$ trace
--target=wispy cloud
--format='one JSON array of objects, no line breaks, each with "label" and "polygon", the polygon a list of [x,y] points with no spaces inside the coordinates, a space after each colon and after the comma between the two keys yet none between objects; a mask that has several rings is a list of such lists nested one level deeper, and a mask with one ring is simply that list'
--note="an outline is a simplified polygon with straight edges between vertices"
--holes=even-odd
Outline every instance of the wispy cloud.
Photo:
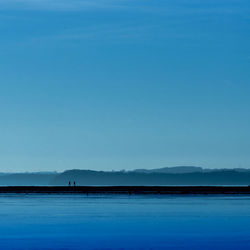
[{"label": "wispy cloud", "polygon": [[148,12],[154,12],[175,13],[177,12],[185,14],[204,13],[226,13],[230,14],[241,11],[249,11],[249,4],[247,4],[247,0],[206,0],[202,1],[196,0],[177,0],[173,1],[159,0],[151,0],[147,1],[141,0],[0,0],[0,10],[7,9],[32,10],[62,11],[80,11],[97,9],[103,10],[107,9],[112,10],[127,9],[132,10],[138,10]]},{"label": "wispy cloud", "polygon": [[[55,22],[54,15],[50,15],[44,18],[43,13],[36,17],[21,11],[18,15],[14,12],[2,12],[0,18],[3,19],[3,26],[9,19],[15,19],[14,22],[8,22],[13,29],[12,35],[2,32],[2,37],[8,37],[8,47],[11,42],[15,43],[34,44],[44,46],[45,44],[62,43],[67,44],[78,43],[85,41],[93,43],[127,43],[150,42],[153,44],[171,43],[171,41],[183,41],[192,43],[200,43],[200,40],[206,40],[218,38],[219,34],[215,33],[214,29],[202,29],[202,24],[215,23],[215,19],[219,25],[218,17],[223,19],[225,23],[225,17],[233,15],[242,17],[248,17],[249,9],[245,2],[250,0],[207,0],[202,1],[196,0],[89,0],[0,0],[0,9],[16,10],[45,11],[59,11],[63,22]],[[64,14],[68,11],[83,11],[84,15],[72,15],[68,18],[63,20]],[[34,31],[33,27],[36,23],[40,26],[39,32],[30,32],[30,30]],[[90,15],[82,18],[85,15],[85,11],[89,11]],[[106,11],[112,11],[107,19]],[[98,15],[92,15],[92,12],[98,11]],[[19,33],[20,27],[25,31],[23,33]],[[124,12],[118,15],[114,11],[119,11]],[[1,44],[6,42],[3,38]]]},{"label": "wispy cloud", "polygon": [[[194,33],[176,31],[172,26],[167,27],[159,24],[128,23],[118,24],[112,23],[114,24],[99,24],[76,28],[72,28],[55,31],[54,34],[37,36],[31,36],[24,41],[23,46],[29,46],[42,47],[48,45],[56,45],[71,46],[87,44],[98,45],[102,45],[106,44],[113,45],[122,45],[148,44],[161,45],[181,42],[183,46],[196,46],[198,42]],[[205,31],[203,32],[199,32],[199,39],[204,39],[209,40],[210,38],[208,33]],[[183,44],[183,40],[185,40],[185,44]]]},{"label": "wispy cloud", "polygon": [[90,10],[88,9],[120,8],[124,6],[124,8],[129,1],[127,0],[73,0],[0,0],[0,8],[3,9],[20,9],[41,10],[64,11]]},{"label": "wispy cloud", "polygon": [[87,41],[93,43],[106,43],[113,44],[134,43],[143,41],[145,42],[151,40],[152,36],[151,31],[157,29],[161,29],[156,25],[134,24],[129,23],[123,24],[114,24],[99,24],[78,28],[65,29],[54,34],[45,36],[34,37],[28,41],[33,44],[57,43],[62,41],[70,43]]}]

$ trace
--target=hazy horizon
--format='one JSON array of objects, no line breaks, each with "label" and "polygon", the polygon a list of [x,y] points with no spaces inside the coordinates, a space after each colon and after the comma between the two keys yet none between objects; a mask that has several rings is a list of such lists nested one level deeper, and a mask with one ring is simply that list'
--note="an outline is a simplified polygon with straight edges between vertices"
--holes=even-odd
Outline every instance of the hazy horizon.
[{"label": "hazy horizon", "polygon": [[41,171],[73,169],[113,170],[145,168],[157,168],[182,165],[199,166],[206,168],[250,168],[250,69],[250,2],[246,0],[214,0],[140,1],[86,0],[31,1],[0,0],[0,142],[0,172]]},{"label": "hazy horizon", "polygon": [[200,168],[203,170],[235,170],[239,169],[250,170],[250,168],[236,168],[238,167],[232,168],[208,168],[200,166],[188,166],[185,165],[181,166],[168,166],[157,168],[159,167],[151,168],[144,168],[124,169],[118,169],[120,168],[110,170],[101,168],[100,169],[82,168],[70,168],[59,170],[60,171],[51,169],[50,170],[32,171],[26,171],[22,170],[18,171],[0,171],[0,174],[30,174],[45,173],[54,174],[52,173],[59,174],[68,171],[74,170],[85,171],[95,171],[114,172],[129,172],[139,170],[146,170],[146,171],[150,170],[154,171],[155,170],[166,169],[185,168]]}]

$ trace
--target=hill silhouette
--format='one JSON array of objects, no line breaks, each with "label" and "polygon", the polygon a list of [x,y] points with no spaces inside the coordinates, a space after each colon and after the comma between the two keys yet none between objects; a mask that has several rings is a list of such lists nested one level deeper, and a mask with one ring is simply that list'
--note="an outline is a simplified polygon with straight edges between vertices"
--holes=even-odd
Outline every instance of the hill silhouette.
[{"label": "hill silhouette", "polygon": [[143,173],[170,173],[177,174],[190,173],[197,172],[201,172],[204,170],[200,167],[192,166],[178,166],[174,167],[168,167],[153,169],[135,169],[134,172]]},{"label": "hill silhouette", "polygon": [[4,186],[19,186],[56,185],[60,186],[67,185],[69,181],[76,181],[77,186],[96,185],[132,186],[163,185],[250,185],[250,169],[204,169],[200,167],[186,166],[179,166],[175,167],[148,170],[144,169],[138,169],[131,171],[104,171],[82,170],[68,170],[62,173],[50,172],[40,173],[0,173],[0,185]]},{"label": "hill silhouette", "polygon": [[218,170],[206,172],[206,171],[199,172],[183,173],[161,173],[157,172],[143,173],[137,171],[125,172],[110,172],[83,170],[69,170],[59,175],[54,178],[51,184],[56,185],[62,185],[66,184],[70,180],[75,180],[78,185],[120,185],[124,186],[129,185],[135,186],[148,185],[250,185],[250,171],[245,171],[245,172],[234,170]]}]

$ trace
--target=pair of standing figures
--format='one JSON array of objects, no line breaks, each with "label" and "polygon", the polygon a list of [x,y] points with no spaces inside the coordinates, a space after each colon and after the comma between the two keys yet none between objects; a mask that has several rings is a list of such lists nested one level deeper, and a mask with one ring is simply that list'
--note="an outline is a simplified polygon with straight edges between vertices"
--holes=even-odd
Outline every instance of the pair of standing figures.
[{"label": "pair of standing figures", "polygon": [[[76,186],[76,182],[74,180],[73,185],[74,186]],[[71,181],[69,181],[68,186],[71,186]]]}]

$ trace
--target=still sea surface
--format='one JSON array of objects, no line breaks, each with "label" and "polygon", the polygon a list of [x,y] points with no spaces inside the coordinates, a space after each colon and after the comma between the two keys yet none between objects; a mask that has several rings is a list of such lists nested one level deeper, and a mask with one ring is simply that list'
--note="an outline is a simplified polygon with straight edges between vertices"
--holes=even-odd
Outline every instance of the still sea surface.
[{"label": "still sea surface", "polygon": [[193,249],[246,249],[250,250],[250,196],[195,195],[191,196],[169,195],[81,195],[75,194],[71,195],[65,194],[58,195],[16,194],[0,194],[0,249]]}]

